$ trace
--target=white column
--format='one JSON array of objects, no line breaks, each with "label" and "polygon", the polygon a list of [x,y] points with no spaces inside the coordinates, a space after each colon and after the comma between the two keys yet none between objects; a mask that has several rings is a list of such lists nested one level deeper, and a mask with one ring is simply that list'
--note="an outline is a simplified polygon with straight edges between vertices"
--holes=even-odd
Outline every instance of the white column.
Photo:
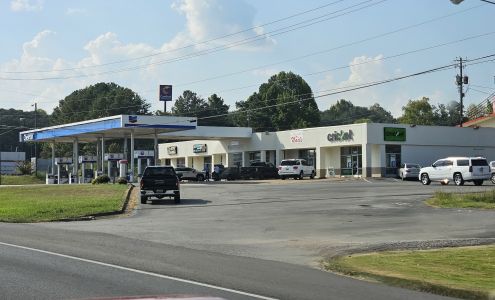
[{"label": "white column", "polygon": [[130,174],[130,181],[133,182],[134,182],[134,132],[131,128],[130,139],[131,137],[131,143],[130,148],[131,146],[130,153],[130,169],[131,167]]},{"label": "white column", "polygon": [[107,162],[108,171],[107,169],[108,174],[107,174],[110,178],[111,176],[111,170],[112,162],[113,161],[109,160]]},{"label": "white column", "polygon": [[103,135],[101,138],[101,173],[102,175],[105,174],[105,165],[104,161],[105,149],[105,139]]},{"label": "white column", "polygon": [[158,155],[158,135],[156,130],[155,129],[154,138],[154,165],[160,165],[160,163],[158,161],[159,156]]},{"label": "white column", "polygon": [[51,157],[51,171],[54,176],[56,174],[55,169],[55,141],[52,142]]},{"label": "white column", "polygon": [[277,166],[278,166],[283,158],[282,155],[283,151],[280,149],[276,149],[275,152],[275,163],[273,163]]},{"label": "white column", "polygon": [[266,162],[266,150],[261,150],[260,153],[260,158],[261,162]]},{"label": "white column", "polygon": [[363,144],[362,147],[362,177],[371,177],[372,163],[372,146],[368,144]]},{"label": "white column", "polygon": [[97,167],[97,171],[100,170],[100,157],[101,159],[100,150],[100,146],[101,148],[100,142],[100,138],[97,138],[96,143],[96,155],[97,159],[96,163]]},{"label": "white column", "polygon": [[75,178],[75,182],[73,183],[79,183],[78,166],[79,168],[78,155],[79,157],[78,148],[78,138],[75,138],[73,142],[73,171]]},{"label": "white column", "polygon": [[142,172],[142,159],[138,158],[137,161],[137,167],[138,177],[141,176]]},{"label": "white column", "polygon": [[124,139],[124,159],[127,160],[128,160],[128,145],[127,147],[128,140],[126,136]]},{"label": "white column", "polygon": [[318,178],[325,178],[326,176],[326,166],[324,148],[320,147],[317,147],[315,151],[316,151],[316,163],[315,167],[316,175]]},{"label": "white column", "polygon": [[242,163],[241,167],[245,167],[246,165],[246,152],[243,151],[242,154]]},{"label": "white column", "polygon": [[223,162],[223,163],[225,167],[229,167],[230,165],[230,153],[226,152],[228,153],[225,153],[225,162]]}]

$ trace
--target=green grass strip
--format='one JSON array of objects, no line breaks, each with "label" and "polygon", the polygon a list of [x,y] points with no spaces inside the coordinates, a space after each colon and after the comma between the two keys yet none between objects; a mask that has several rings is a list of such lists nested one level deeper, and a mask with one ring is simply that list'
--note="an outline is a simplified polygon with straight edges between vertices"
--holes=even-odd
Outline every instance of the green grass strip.
[{"label": "green grass strip", "polygon": [[5,222],[41,222],[75,218],[93,215],[118,212],[122,209],[125,200],[127,185],[117,185],[108,184],[104,185],[56,185],[36,186],[0,187],[0,221]]},{"label": "green grass strip", "polygon": [[438,192],[435,193],[434,196],[426,201],[427,204],[432,206],[446,208],[472,208],[491,209],[495,209],[495,190],[486,191],[478,193],[458,194],[454,193]]},{"label": "green grass strip", "polygon": [[450,296],[468,299],[488,299],[495,296],[495,245],[471,247],[449,248],[430,250],[402,251],[391,251],[376,253],[351,255],[324,262],[324,267],[329,270],[350,275],[374,279],[388,284]]},{"label": "green grass strip", "polygon": [[38,177],[29,175],[22,175],[18,176],[10,175],[2,175],[1,178],[1,184],[4,185],[19,185],[40,184],[44,184],[45,182],[44,180]]}]

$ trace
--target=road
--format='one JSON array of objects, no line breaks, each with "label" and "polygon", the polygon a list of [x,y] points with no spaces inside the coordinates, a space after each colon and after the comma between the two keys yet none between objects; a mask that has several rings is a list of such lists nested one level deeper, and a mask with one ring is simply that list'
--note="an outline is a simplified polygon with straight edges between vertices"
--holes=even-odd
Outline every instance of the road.
[{"label": "road", "polygon": [[[329,182],[331,181],[299,181],[241,184],[182,184],[184,204],[176,206],[167,201],[151,204],[141,205],[133,216],[87,222],[32,224],[0,224],[0,242],[25,246],[141,271],[164,275],[279,299],[443,299],[441,297],[338,276],[309,267],[324,255],[350,245],[374,244],[386,242],[453,238],[494,237],[495,223],[492,212],[473,210],[443,210],[426,207],[421,201],[436,190],[480,190],[492,187],[459,187],[434,185],[425,188],[416,182],[404,183],[384,180]],[[0,291],[5,297],[12,286],[29,286],[33,279],[44,274],[50,278],[75,278],[67,284],[68,290],[90,291],[95,283],[94,294],[76,294],[68,298],[84,298],[118,293],[131,294],[198,291],[231,299],[251,299],[247,296],[158,277],[149,278],[140,273],[29,250],[20,250],[3,244],[0,248],[0,262],[12,262],[0,265]],[[46,279],[47,288],[55,280]],[[46,290],[58,291],[57,285]],[[129,287],[126,280],[137,284]],[[58,298],[52,293],[45,298]],[[82,269],[81,276],[73,274]],[[96,278],[92,280],[85,282],[84,278]]]}]

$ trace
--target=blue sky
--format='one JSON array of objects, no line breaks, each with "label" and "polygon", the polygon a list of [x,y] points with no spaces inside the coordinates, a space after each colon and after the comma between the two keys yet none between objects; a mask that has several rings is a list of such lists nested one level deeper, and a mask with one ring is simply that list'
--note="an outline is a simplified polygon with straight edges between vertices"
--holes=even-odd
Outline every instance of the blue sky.
[{"label": "blue sky", "polygon": [[[216,92],[234,109],[236,101],[244,100],[272,75],[280,71],[290,71],[302,75],[317,96],[326,91],[409,74],[449,64],[457,57],[472,59],[495,53],[495,29],[493,25],[495,6],[476,0],[466,0],[458,6],[447,0],[347,0],[343,1],[235,0],[115,1],[0,0],[0,107],[29,110],[35,99],[41,108],[51,112],[61,99],[73,91],[101,81],[112,82],[131,88],[151,103],[153,111],[164,106],[157,100],[158,84],[174,84],[174,99],[187,88],[206,98]],[[321,111],[327,109],[339,99],[348,99],[356,105],[367,106],[378,103],[398,117],[408,100],[428,96],[434,104],[459,100],[454,80],[457,69],[443,71],[412,78],[381,86],[348,93],[318,98],[317,102]],[[466,105],[479,103],[495,90],[495,65],[494,61],[465,67],[465,73],[471,78],[465,100]],[[448,45],[388,59],[387,57],[444,43]],[[255,37],[256,41],[235,46],[232,44]],[[487,35],[456,43],[452,42],[482,34]],[[227,49],[203,55],[197,55],[222,47]],[[391,34],[384,34],[413,25],[410,29]],[[296,30],[276,35],[288,27]],[[316,22],[309,26],[297,28],[309,22]],[[422,25],[417,24],[433,19],[438,19]],[[201,43],[222,36],[214,41]],[[281,22],[269,23],[284,18]]]}]

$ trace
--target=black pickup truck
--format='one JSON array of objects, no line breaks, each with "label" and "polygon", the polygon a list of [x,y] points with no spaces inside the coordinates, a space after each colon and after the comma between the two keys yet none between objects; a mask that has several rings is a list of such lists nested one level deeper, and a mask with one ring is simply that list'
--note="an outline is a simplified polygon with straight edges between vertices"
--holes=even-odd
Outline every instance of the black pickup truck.
[{"label": "black pickup truck", "polygon": [[278,168],[271,163],[263,162],[254,162],[248,167],[240,167],[240,177],[243,179],[248,179],[252,178],[257,179],[274,178],[278,178]]},{"label": "black pickup truck", "polygon": [[173,197],[176,204],[180,204],[180,187],[179,180],[172,166],[148,166],[144,171],[140,183],[141,204],[145,204],[149,198],[154,197],[161,199],[164,197]]}]

